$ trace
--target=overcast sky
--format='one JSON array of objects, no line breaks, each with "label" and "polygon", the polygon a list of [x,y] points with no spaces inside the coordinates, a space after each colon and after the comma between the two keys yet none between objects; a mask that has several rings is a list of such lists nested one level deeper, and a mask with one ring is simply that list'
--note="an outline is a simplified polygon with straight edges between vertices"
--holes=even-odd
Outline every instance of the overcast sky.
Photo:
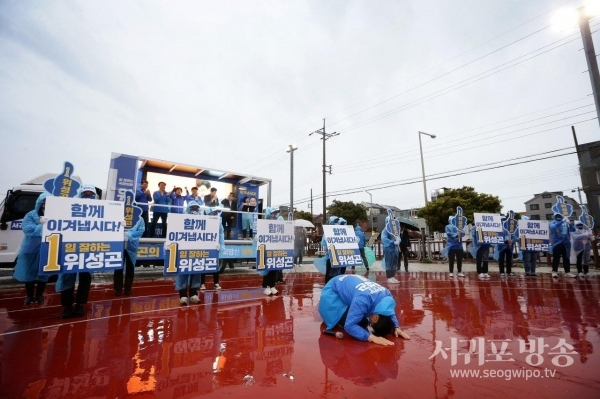
[{"label": "overcast sky", "polygon": [[[254,175],[273,179],[272,205],[288,204],[290,184],[288,144],[296,143],[294,196],[297,208],[307,210],[311,187],[315,197],[322,195],[322,143],[316,135],[308,136],[327,120],[327,131],[341,134],[327,141],[327,162],[334,170],[327,180],[329,200],[370,201],[361,188],[372,185],[373,202],[407,208],[423,206],[423,184],[392,185],[421,179],[418,130],[437,135],[436,139],[422,136],[426,174],[432,176],[476,166],[498,167],[503,161],[558,150],[538,157],[574,152],[570,126],[574,123],[580,144],[600,139],[600,135],[579,31],[559,32],[551,26],[555,8],[582,5],[584,0],[284,1],[4,1],[0,2],[0,192],[47,171],[59,171],[64,160],[70,160],[84,181],[105,188],[111,151]],[[581,185],[575,154],[540,161],[429,181],[426,188],[473,186],[478,191],[500,196],[505,210],[524,211],[524,202],[541,191],[569,190],[565,194],[577,198],[571,190]],[[314,213],[321,213],[321,199],[314,200]]]}]

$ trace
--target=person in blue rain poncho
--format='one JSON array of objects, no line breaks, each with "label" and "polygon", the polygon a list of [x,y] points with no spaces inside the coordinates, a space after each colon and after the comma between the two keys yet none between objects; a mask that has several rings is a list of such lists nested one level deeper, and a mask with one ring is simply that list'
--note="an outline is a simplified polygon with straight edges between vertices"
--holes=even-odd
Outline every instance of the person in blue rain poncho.
[{"label": "person in blue rain poncho", "polygon": [[476,230],[475,226],[472,226],[471,231],[471,238],[472,242],[471,246],[469,250],[470,254],[476,259],[476,267],[477,273],[480,279],[485,279],[491,277],[488,273],[489,249],[491,245],[486,243],[480,242],[478,243],[476,239]]},{"label": "person in blue rain poncho", "polygon": [[[528,277],[533,277],[535,278],[540,277],[536,273],[536,267],[538,252],[534,251],[530,251],[525,248],[520,247],[519,258],[524,262],[525,276]],[[521,216],[521,220],[530,220],[529,216]]]},{"label": "person in blue rain poncho", "polygon": [[570,261],[576,263],[577,270],[579,278],[583,278],[588,275],[589,269],[589,258],[591,247],[591,242],[595,239],[592,231],[580,221],[575,221],[575,229],[571,234],[572,245],[571,246],[571,257]]},{"label": "person in blue rain poncho", "polygon": [[[512,277],[517,276],[512,272],[513,252],[515,243],[518,239],[518,229],[516,229],[512,234],[504,229],[505,239],[502,243],[496,244],[494,254],[494,259],[499,261],[499,267],[500,277],[503,278],[507,276]],[[507,218],[503,216],[501,220],[503,226]]]},{"label": "person in blue rain poncho", "polygon": [[[363,225],[365,221],[359,220],[355,228],[355,235],[357,239],[360,253],[363,263],[368,272],[369,268],[365,253],[366,238],[365,236],[362,225]],[[355,268],[353,265],[352,269],[354,270]]]},{"label": "person in blue rain poncho", "polygon": [[24,238],[19,251],[13,277],[17,280],[25,283],[26,293],[25,305],[29,305],[33,303],[40,304],[43,302],[43,294],[49,276],[39,275],[40,246],[41,248],[43,225],[46,220],[44,216],[46,198],[51,195],[45,191],[37,198],[34,210],[27,213],[23,219],[22,224],[22,230],[24,234]]},{"label": "person in blue rain poncho", "polygon": [[[85,315],[84,306],[88,300],[91,284],[92,276],[90,272],[80,272],[78,273],[64,273],[60,275],[55,286],[56,291],[61,293],[61,304],[63,307],[63,312],[61,318],[83,317]],[[94,185],[84,184],[76,197],[86,200],[94,200],[99,199]],[[77,278],[79,282],[76,295],[75,292],[75,285]],[[76,305],[73,307],[73,302]]]},{"label": "person in blue rain poncho", "polygon": [[397,337],[401,337],[405,339],[410,339],[409,335],[401,330],[399,322],[395,314],[396,303],[388,289],[359,275],[344,275],[332,278],[325,286],[322,291],[318,307],[319,312],[328,331],[338,326],[342,327],[346,332],[358,340],[371,342],[386,346],[395,345],[383,336],[392,333]]},{"label": "person in blue rain poncho", "polygon": [[[220,219],[219,224],[219,251],[225,251],[224,236],[224,228]],[[206,209],[204,214],[209,215],[222,217],[222,209],[214,207]],[[219,283],[219,267],[216,272],[212,274],[213,277],[214,289],[221,290],[221,287]],[[201,282],[200,289],[205,291],[206,287],[205,285],[206,279],[206,274],[200,274],[200,281]]]},{"label": "person in blue rain poncho", "polygon": [[570,273],[570,256],[569,252],[570,248],[570,231],[574,230],[570,225],[568,219],[565,220],[564,216],[558,213],[554,215],[554,220],[549,224],[551,244],[552,262],[552,278],[558,278],[558,268],[561,257],[563,258],[564,276],[570,278],[575,278],[574,274]]},{"label": "person in blue rain poncho", "polygon": [[[263,276],[262,286],[264,289],[263,293],[268,296],[271,295],[277,295],[279,292],[275,287],[277,281],[278,275],[277,277],[278,272],[276,270],[268,271],[259,271],[259,274]],[[272,207],[267,207],[265,210],[265,219],[277,220],[280,210]]]},{"label": "person in blue rain poncho", "polygon": [[123,292],[123,281],[124,283],[124,295],[131,295],[132,286],[134,278],[135,267],[139,245],[139,241],[146,229],[144,219],[140,217],[134,226],[129,230],[124,232],[125,247],[124,256],[124,269],[114,270],[113,278],[115,294],[117,296],[121,296]]},{"label": "person in blue rain poncho", "polygon": [[453,277],[454,269],[454,262],[456,258],[458,277],[464,277],[462,270],[462,261],[464,256],[464,252],[462,244],[462,232],[457,227],[452,224],[453,216],[449,216],[448,223],[445,228],[446,238],[446,246],[443,252],[448,255],[449,263],[449,277]]},{"label": "person in blue rain poncho", "polygon": [[386,272],[387,282],[390,284],[396,284],[401,282],[395,278],[399,256],[399,246],[400,242],[399,237],[394,236],[388,229],[387,226],[390,221],[390,217],[388,215],[385,220],[386,226],[381,235],[381,239],[383,247],[384,259],[384,265]]}]

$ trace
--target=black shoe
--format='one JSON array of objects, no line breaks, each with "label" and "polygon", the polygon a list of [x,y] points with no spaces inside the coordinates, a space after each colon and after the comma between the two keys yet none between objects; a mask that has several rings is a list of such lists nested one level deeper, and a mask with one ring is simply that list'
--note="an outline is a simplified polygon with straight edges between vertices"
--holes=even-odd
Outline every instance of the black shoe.
[{"label": "black shoe", "polygon": [[131,290],[129,289],[128,291],[127,288],[124,292],[124,295],[129,296],[131,295]]},{"label": "black shoe", "polygon": [[121,296],[122,294],[122,290],[118,289],[115,289],[115,296]]},{"label": "black shoe", "polygon": [[37,304],[42,304],[44,299],[43,296],[36,296],[34,299],[34,303]]},{"label": "black shoe", "polygon": [[24,300],[24,305],[30,305],[34,303],[34,298],[32,297],[26,297],[25,302]]},{"label": "black shoe", "polygon": [[83,317],[85,314],[83,307],[84,306],[80,304],[76,304],[71,317]]},{"label": "black shoe", "polygon": [[61,313],[61,318],[64,319],[65,319],[73,317],[73,310],[72,306],[65,306],[62,315]]}]

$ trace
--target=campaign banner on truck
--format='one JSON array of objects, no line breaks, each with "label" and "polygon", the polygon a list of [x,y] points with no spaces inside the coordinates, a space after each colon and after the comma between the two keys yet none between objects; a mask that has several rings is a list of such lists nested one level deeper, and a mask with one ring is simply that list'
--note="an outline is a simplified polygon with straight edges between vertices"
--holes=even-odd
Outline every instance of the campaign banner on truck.
[{"label": "campaign banner on truck", "polygon": [[106,199],[113,200],[124,201],[126,191],[136,192],[135,181],[138,169],[138,157],[124,154],[111,153],[111,158],[109,170],[109,177],[107,187]]},{"label": "campaign banner on truck", "polygon": [[475,236],[476,244],[496,244],[504,242],[504,231],[500,214],[474,213],[474,221],[476,232]]},{"label": "campaign banner on truck", "polygon": [[550,244],[549,229],[549,221],[533,220],[518,220],[519,247],[523,251],[548,252]]},{"label": "campaign banner on truck", "polygon": [[180,274],[190,274],[213,273],[217,272],[219,268],[219,239],[220,217],[216,216],[170,213],[165,244],[164,275],[169,276]]},{"label": "campaign banner on truck", "polygon": [[108,201],[58,197],[47,197],[46,202],[40,254],[40,274],[57,274],[83,272],[110,271],[123,268],[124,230],[124,203],[119,201]]},{"label": "campaign banner on truck", "polygon": [[344,225],[324,225],[323,229],[330,261],[332,267],[336,268],[341,267],[364,266],[358,245],[358,241],[352,226]]},{"label": "campaign banner on truck", "polygon": [[257,271],[266,270],[266,271],[275,270],[290,269],[294,267],[294,226],[293,221],[287,221],[258,219],[257,222],[257,244],[256,259]]}]

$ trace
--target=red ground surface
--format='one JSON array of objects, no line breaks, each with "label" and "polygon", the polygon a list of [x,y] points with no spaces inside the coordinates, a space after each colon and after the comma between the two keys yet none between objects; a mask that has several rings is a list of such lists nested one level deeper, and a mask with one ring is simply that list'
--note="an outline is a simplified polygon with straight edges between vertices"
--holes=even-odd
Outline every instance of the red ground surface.
[{"label": "red ground surface", "polygon": [[[317,311],[323,275],[305,273],[288,275],[279,297],[264,298],[258,276],[223,277],[221,292],[205,291],[201,305],[180,308],[171,280],[135,281],[133,296],[114,298],[110,285],[94,285],[85,319],[61,321],[59,297],[50,286],[43,306],[23,307],[23,290],[3,290],[0,294],[0,398],[193,398],[197,397],[356,398],[496,397],[501,398],[600,398],[600,279],[553,281],[548,275],[536,280],[522,279],[479,281],[470,273],[466,281],[450,280],[441,273],[400,274],[401,285],[389,286],[397,302],[396,310],[404,329],[413,337],[409,342],[394,337],[395,347],[381,347],[346,337],[341,339],[321,334],[321,320]],[[508,370],[533,373],[531,377],[483,377],[483,371],[504,373]],[[544,344],[539,355],[527,357],[533,345],[520,347],[519,339]],[[452,377],[451,372],[480,371],[480,377]],[[372,273],[369,277],[387,286],[384,275]],[[433,356],[438,340],[446,353]],[[573,354],[561,356],[560,339],[565,339],[562,351]],[[452,360],[453,342],[457,356]]]}]

